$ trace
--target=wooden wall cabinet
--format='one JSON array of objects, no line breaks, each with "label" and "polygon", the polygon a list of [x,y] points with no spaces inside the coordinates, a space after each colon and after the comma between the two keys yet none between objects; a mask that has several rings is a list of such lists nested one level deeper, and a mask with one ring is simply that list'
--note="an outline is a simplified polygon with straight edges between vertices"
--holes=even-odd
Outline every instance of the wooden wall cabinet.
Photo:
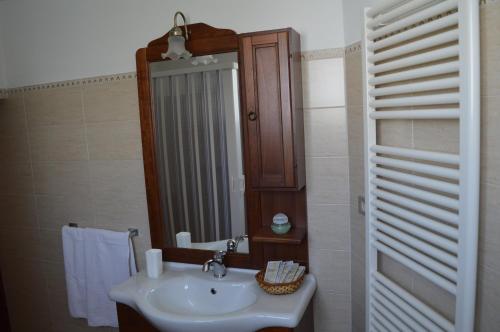
[{"label": "wooden wall cabinet", "polygon": [[267,31],[239,35],[242,103],[250,163],[249,175],[252,189],[259,190],[300,190],[305,184],[304,137],[301,80],[300,53],[300,36],[292,29]]}]

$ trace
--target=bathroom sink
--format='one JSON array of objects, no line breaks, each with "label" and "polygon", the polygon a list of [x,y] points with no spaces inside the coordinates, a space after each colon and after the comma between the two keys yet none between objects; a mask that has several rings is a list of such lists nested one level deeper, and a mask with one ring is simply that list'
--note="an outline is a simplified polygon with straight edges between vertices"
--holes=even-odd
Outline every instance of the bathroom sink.
[{"label": "bathroom sink", "polygon": [[128,305],[140,313],[153,325],[161,331],[191,332],[195,331],[214,332],[226,329],[244,332],[254,331],[267,327],[276,326],[293,328],[298,325],[307,306],[316,288],[316,279],[311,275],[307,275],[301,288],[293,294],[278,296],[270,295],[261,290],[255,281],[254,276],[258,271],[254,270],[228,268],[226,277],[219,279],[214,278],[212,273],[205,273],[201,271],[201,266],[181,263],[164,263],[164,273],[157,279],[150,279],[142,272],[112,289],[109,295],[113,300]]},{"label": "bathroom sink", "polygon": [[202,278],[191,275],[186,277],[179,276],[171,279],[163,285],[151,291],[147,296],[147,302],[160,312],[173,313],[180,315],[219,315],[241,310],[255,303],[257,296],[256,284],[246,278],[232,278],[233,280],[225,282],[221,282],[213,278],[206,278],[206,274]]}]

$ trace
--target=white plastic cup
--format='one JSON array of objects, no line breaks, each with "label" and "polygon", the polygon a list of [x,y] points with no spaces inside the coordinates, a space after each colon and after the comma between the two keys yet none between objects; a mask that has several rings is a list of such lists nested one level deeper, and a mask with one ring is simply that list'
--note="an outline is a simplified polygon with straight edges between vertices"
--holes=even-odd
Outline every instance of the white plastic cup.
[{"label": "white plastic cup", "polygon": [[162,250],[160,249],[150,249],[145,252],[146,258],[146,262],[147,274],[149,278],[159,278],[163,271]]}]

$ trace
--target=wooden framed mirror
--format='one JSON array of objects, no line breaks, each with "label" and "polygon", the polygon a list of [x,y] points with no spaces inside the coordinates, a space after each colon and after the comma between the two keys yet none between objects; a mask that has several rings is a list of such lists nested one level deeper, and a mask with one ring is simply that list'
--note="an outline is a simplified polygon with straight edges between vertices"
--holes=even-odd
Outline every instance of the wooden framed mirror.
[{"label": "wooden framed mirror", "polygon": [[[267,260],[276,259],[296,260],[308,266],[307,225],[301,74],[300,37],[292,28],[242,34],[226,29],[219,29],[200,23],[187,25],[188,37],[185,48],[194,56],[188,60],[165,61],[161,56],[168,48],[168,34],[151,42],[137,51],[136,56],[144,166],[152,247],[163,249],[164,260],[200,264],[213,256],[214,250],[225,250],[227,240],[245,234],[249,235],[242,246],[247,252],[228,253],[224,262],[229,266],[247,268],[261,268]],[[270,227],[273,215],[285,212],[292,225],[292,230],[285,235],[272,234]],[[177,232],[191,232],[191,248],[180,248],[177,244]],[[212,77],[210,71],[217,71],[217,80]],[[164,108],[161,103],[174,106]],[[208,114],[209,119],[200,119]]]},{"label": "wooden framed mirror", "polygon": [[[187,25],[188,37],[186,47],[193,55],[192,59],[171,61],[162,57],[168,46],[168,34],[149,43],[147,47],[138,50],[136,55],[144,166],[152,247],[163,249],[165,259],[190,263],[199,263],[211,257],[214,250],[226,250],[226,240],[247,234],[246,228],[243,191],[238,190],[238,178],[243,179],[243,158],[239,117],[238,37],[234,31],[214,28],[202,23]],[[251,266],[247,248],[245,253],[232,253],[227,256],[228,265],[246,267]],[[176,235],[182,232],[190,232],[192,242],[178,246]],[[248,240],[244,239],[239,247],[248,248]],[[236,196],[229,199],[226,195]]]}]

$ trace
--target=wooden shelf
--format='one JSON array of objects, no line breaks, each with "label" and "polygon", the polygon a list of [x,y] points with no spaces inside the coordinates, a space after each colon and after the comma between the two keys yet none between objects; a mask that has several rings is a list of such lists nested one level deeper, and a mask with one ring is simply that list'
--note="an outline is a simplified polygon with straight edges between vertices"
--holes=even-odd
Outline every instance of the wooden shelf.
[{"label": "wooden shelf", "polygon": [[302,243],[304,239],[307,231],[303,228],[292,228],[287,234],[279,235],[272,232],[270,226],[260,229],[252,238],[252,241],[255,242],[266,243],[283,244],[298,245]]}]

